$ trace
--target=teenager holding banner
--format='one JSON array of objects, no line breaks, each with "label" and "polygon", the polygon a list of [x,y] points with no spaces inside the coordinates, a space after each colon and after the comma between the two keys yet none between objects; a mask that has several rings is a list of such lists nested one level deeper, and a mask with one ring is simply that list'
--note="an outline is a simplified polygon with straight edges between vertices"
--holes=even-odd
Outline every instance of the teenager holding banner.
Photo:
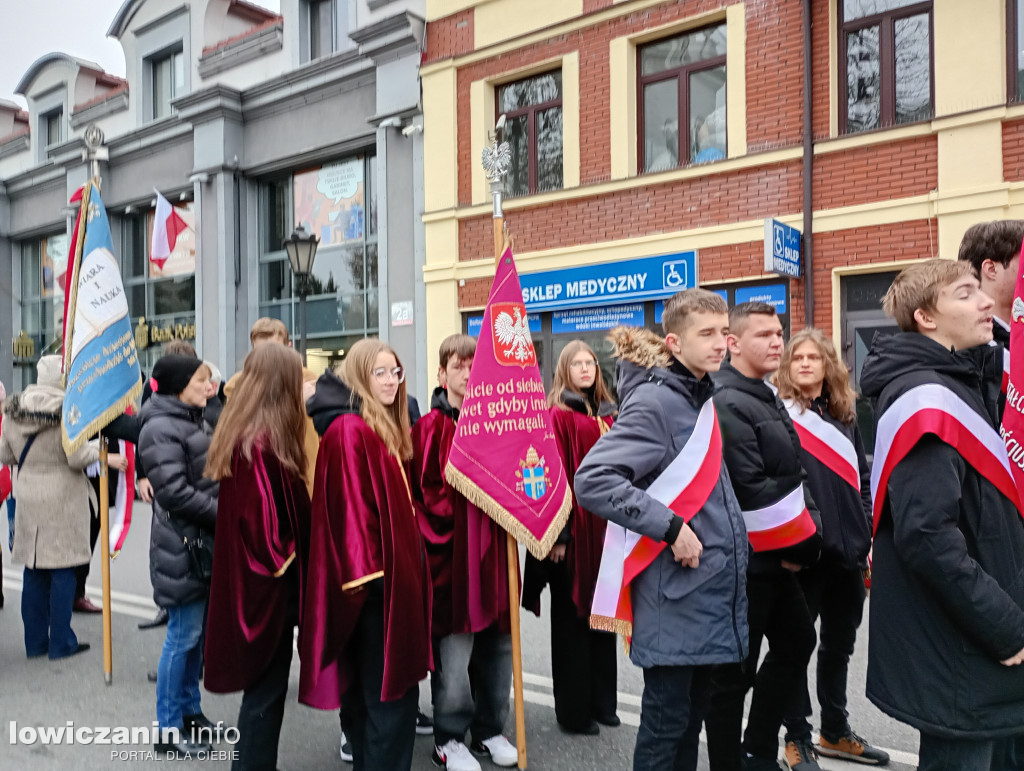
[{"label": "teenager holding banner", "polygon": [[[713,771],[777,769],[778,732],[797,695],[815,644],[815,631],[796,573],[817,561],[821,542],[816,508],[804,484],[805,476],[800,457],[800,443],[785,407],[764,379],[778,369],[783,348],[782,327],[773,305],[751,301],[731,308],[728,343],[730,358],[716,376],[715,405],[721,421],[725,460],[754,553],[749,564],[747,579],[750,637],[749,654],[746,662],[717,668],[707,723],[708,752]],[[790,766],[798,771],[815,771],[819,768],[813,757],[787,758]],[[745,694],[753,688],[747,728],[740,743]],[[769,640],[770,652],[758,670],[762,638]]]},{"label": "teenager holding banner", "polygon": [[[522,605],[540,615],[540,595],[545,585],[550,587],[550,607],[552,674],[556,721],[569,733],[598,734],[599,724],[614,727],[621,723],[616,714],[617,671],[615,635],[589,627],[589,618],[604,542],[606,521],[585,510],[575,498],[571,514],[548,558],[542,561],[528,554],[524,574]],[[569,482],[586,454],[612,425],[616,407],[607,388],[593,349],[581,339],[569,342],[559,356],[549,397],[552,425]]]},{"label": "teenager holding banner", "polygon": [[692,771],[697,768],[699,734],[708,699],[711,665],[741,661],[747,654],[747,609],[744,589],[748,549],[741,513],[722,459],[722,445],[708,373],[718,370],[725,355],[728,320],[725,301],[707,290],[689,289],[666,301],[663,318],[664,340],[644,329],[619,328],[612,333],[618,356],[619,415],[611,430],[599,439],[575,472],[574,490],[580,506],[609,521],[594,598],[592,625],[631,636],[630,660],[645,671],[642,711],[633,764],[634,771]]},{"label": "teenager holding banner", "polygon": [[432,633],[434,640],[435,665],[431,683],[435,744],[433,762],[449,771],[479,771],[480,765],[464,742],[470,732],[474,751],[501,766],[514,766],[517,761],[516,748],[501,734],[509,713],[509,693],[512,686],[512,642],[510,634],[507,555],[505,535],[500,526],[448,483],[443,474],[451,451],[477,345],[471,336],[456,334],[443,339],[438,355],[446,386],[435,389],[430,412],[419,420],[413,430],[413,487],[418,515],[417,520],[430,556],[434,603]]},{"label": "teenager holding banner", "polygon": [[903,333],[877,339],[865,361],[860,381],[866,396],[876,399],[878,420],[872,476],[874,504],[873,591],[870,611],[867,697],[885,713],[920,730],[919,771],[972,771],[1002,768],[992,761],[997,743],[1024,732],[1024,579],[1024,524],[1006,450],[998,431],[998,401],[1001,367],[999,351],[991,346],[993,304],[966,263],[932,259],[903,269],[888,291],[882,305]]},{"label": "teenager holding banner", "polygon": [[306,408],[322,438],[317,458],[311,516],[310,549],[299,638],[301,665],[299,694],[300,702],[322,710],[340,709],[342,727],[350,742],[356,771],[411,769],[415,736],[419,682],[426,677],[430,664],[430,578],[411,496],[407,468],[412,452],[404,371],[392,347],[376,339],[363,339],[352,345],[337,375],[329,371],[320,378]]},{"label": "teenager holding banner", "polygon": [[[805,328],[794,335],[785,348],[775,382],[800,439],[802,464],[808,475],[807,484],[819,506],[822,522],[822,554],[818,562],[798,575],[813,620],[821,619],[816,678],[821,726],[819,754],[875,765],[885,765],[889,755],[869,745],[850,728],[846,706],[847,675],[866,596],[863,574],[871,544],[871,512],[870,471],[856,419],[856,394],[849,383],[849,375],[830,340],[817,328]],[[787,717],[786,755],[813,756],[810,718],[812,708],[805,675],[797,700]]]}]

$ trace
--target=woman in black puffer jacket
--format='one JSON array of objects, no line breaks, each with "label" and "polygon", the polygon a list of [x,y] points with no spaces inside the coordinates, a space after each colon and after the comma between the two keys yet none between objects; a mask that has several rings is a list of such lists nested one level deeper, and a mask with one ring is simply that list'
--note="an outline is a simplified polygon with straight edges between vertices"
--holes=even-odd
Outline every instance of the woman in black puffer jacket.
[{"label": "woman in black puffer jacket", "polygon": [[[193,738],[193,729],[214,730],[213,724],[201,712],[199,682],[202,667],[204,622],[209,592],[209,580],[195,575],[186,542],[204,538],[212,546],[217,507],[218,482],[203,477],[212,431],[203,418],[210,369],[197,358],[167,354],[155,364],[152,375],[158,387],[143,412],[139,448],[144,453],[154,494],[150,552],[150,571],[156,605],[169,610],[167,633],[158,668],[157,693],[157,717],[160,729],[178,728],[180,741],[156,744],[157,752],[208,752],[209,744]],[[202,733],[204,739],[214,734]]]}]

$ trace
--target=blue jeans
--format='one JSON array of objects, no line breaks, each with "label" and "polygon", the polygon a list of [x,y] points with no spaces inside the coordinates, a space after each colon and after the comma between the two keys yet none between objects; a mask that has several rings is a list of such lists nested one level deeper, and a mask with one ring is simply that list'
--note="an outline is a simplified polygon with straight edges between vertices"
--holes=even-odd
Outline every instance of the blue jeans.
[{"label": "blue jeans", "polygon": [[75,653],[78,648],[78,640],[70,625],[72,614],[76,581],[75,568],[49,569],[34,569],[25,567],[24,572],[21,608],[23,621],[26,653],[29,658],[48,654],[50,659],[58,659]]},{"label": "blue jeans", "polygon": [[512,644],[510,635],[499,632],[496,623],[481,632],[451,635],[435,640],[435,668],[431,678],[435,743],[440,747],[453,739],[465,742],[467,730],[475,741],[484,741],[502,733],[510,710],[509,696],[512,685]]},{"label": "blue jeans", "polygon": [[641,720],[635,745],[633,771],[696,771],[698,759],[698,747],[700,731],[708,705],[712,667],[672,666],[659,666],[644,669],[644,685]]},{"label": "blue jeans", "polygon": [[207,600],[204,599],[183,605],[168,607],[168,620],[166,637],[158,667],[157,692],[157,719],[160,728],[184,728],[183,716],[199,714],[201,710],[199,682],[203,659],[204,624]]}]

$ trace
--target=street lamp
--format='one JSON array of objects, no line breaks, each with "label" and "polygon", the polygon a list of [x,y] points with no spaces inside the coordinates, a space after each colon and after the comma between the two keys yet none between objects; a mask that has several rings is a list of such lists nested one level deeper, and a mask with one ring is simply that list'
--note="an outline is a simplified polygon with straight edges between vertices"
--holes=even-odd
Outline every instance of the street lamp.
[{"label": "street lamp", "polygon": [[319,238],[308,233],[303,226],[299,226],[293,232],[290,237],[284,240],[283,245],[287,252],[292,271],[297,281],[297,287],[300,300],[300,350],[304,365],[306,362],[306,341],[308,330],[308,322],[306,306],[306,299],[310,292],[310,279],[319,242]]}]

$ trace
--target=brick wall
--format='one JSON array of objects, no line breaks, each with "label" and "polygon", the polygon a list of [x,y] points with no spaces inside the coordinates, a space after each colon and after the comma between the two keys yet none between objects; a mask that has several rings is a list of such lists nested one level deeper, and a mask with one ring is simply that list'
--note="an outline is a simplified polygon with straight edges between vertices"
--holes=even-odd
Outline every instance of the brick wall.
[{"label": "brick wall", "polygon": [[1024,120],[1007,121],[1003,125],[1002,137],[1003,173],[1004,181],[1017,181],[1024,180]]},{"label": "brick wall", "polygon": [[474,47],[474,9],[470,8],[426,24],[426,44],[422,59],[423,64],[458,56],[472,51]]},{"label": "brick wall", "polygon": [[840,207],[925,194],[937,187],[937,140],[933,135],[901,141],[858,148],[816,156],[814,160],[814,179],[813,202],[815,210]]},{"label": "brick wall", "polygon": [[[646,186],[601,195],[568,200],[507,212],[506,222],[516,235],[518,252],[533,251],[587,243],[602,242],[761,218],[768,213],[775,215],[799,212],[802,191],[799,160],[693,179]],[[490,214],[459,220],[460,260],[480,259],[489,255],[492,249],[492,220]]]}]

